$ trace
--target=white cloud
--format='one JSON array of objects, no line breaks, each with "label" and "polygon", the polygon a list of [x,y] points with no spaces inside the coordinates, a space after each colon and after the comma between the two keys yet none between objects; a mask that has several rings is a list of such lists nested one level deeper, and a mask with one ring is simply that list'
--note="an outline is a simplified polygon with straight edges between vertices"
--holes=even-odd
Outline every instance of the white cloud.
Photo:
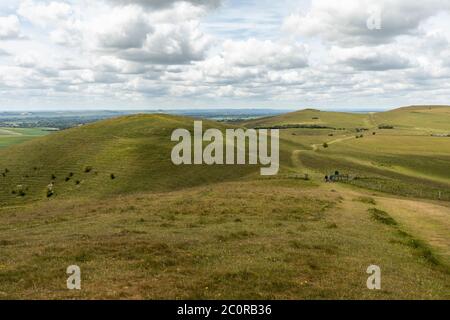
[{"label": "white cloud", "polygon": [[[314,37],[320,36],[324,40],[337,44],[349,46],[357,44],[378,44],[390,42],[397,37],[403,35],[410,35],[414,33],[423,21],[443,11],[450,9],[450,2],[443,0],[432,0],[415,2],[407,0],[342,0],[338,1],[312,0],[312,5],[310,10],[304,13],[292,14],[285,19],[284,26],[286,31],[305,36]],[[374,11],[380,11],[381,29],[370,29],[367,25],[367,21]]]},{"label": "white cloud", "polygon": [[406,55],[403,55],[393,48],[386,46],[380,46],[378,47],[361,47],[345,48],[333,47],[330,52],[331,56],[335,58],[337,63],[341,63],[349,66],[357,70],[364,71],[382,71],[400,69],[405,69],[411,67],[412,63]]},{"label": "white cloud", "polygon": [[177,3],[183,2],[192,4],[196,6],[201,6],[210,7],[214,8],[220,5],[221,0],[106,0],[114,4],[125,5],[135,4],[141,6],[155,9],[166,8],[172,6]]},{"label": "white cloud", "polygon": [[15,15],[10,15],[4,17],[0,16],[0,40],[5,40],[19,38],[20,36],[20,23],[18,17]]},{"label": "white cloud", "polygon": [[233,65],[244,67],[265,66],[275,69],[285,69],[302,68],[308,66],[307,50],[305,46],[297,43],[278,43],[268,40],[263,41],[251,38],[245,41],[237,41],[227,40],[223,45],[223,49],[222,56]]},{"label": "white cloud", "polygon": [[148,18],[139,8],[129,6],[127,7],[118,9],[114,9],[104,14],[94,21],[91,27],[92,31],[96,33],[99,48],[117,50],[136,48],[141,48],[148,34],[150,34],[154,31]]},{"label": "white cloud", "polygon": [[43,2],[36,2],[32,0],[26,0],[20,3],[17,13],[22,17],[26,19],[32,23],[40,27],[45,27],[67,21],[71,16],[73,14],[72,7],[67,3],[59,1]]},{"label": "white cloud", "polygon": [[[0,104],[47,106],[50,100],[58,107],[80,100],[80,107],[95,105],[105,107],[123,106],[184,107],[188,105],[219,106],[265,106],[269,107],[310,105],[349,106],[393,105],[427,100],[431,103],[439,103],[450,95],[450,86],[446,85],[450,76],[450,2],[441,0],[414,2],[403,0],[342,0],[338,2],[320,0],[282,1],[215,1],[199,0],[183,1],[107,0],[99,1],[77,0],[20,0],[0,3]],[[366,25],[370,7],[375,4],[381,5],[381,30],[369,30]],[[302,8],[299,14],[291,14],[298,4]]]}]

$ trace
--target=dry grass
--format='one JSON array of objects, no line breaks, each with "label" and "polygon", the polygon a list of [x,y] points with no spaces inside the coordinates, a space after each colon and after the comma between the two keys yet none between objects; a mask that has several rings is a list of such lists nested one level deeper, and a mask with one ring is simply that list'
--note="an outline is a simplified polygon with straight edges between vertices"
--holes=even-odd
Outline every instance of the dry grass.
[{"label": "dry grass", "polygon": [[[154,299],[169,298],[208,299],[212,298],[295,299],[361,298],[366,299],[393,298],[449,298],[449,275],[420,258],[411,247],[401,243],[404,238],[395,230],[372,219],[367,204],[351,201],[355,196],[316,187],[311,181],[272,179],[253,182],[227,183],[166,193],[124,196],[92,203],[72,200],[51,200],[37,205],[2,209],[0,213],[0,244],[2,252],[0,259],[0,294],[2,298],[145,298]],[[376,292],[365,289],[366,269],[371,264],[380,264],[383,274],[383,290]],[[82,291],[76,292],[65,289],[65,268],[72,264],[80,265],[82,272]]]}]

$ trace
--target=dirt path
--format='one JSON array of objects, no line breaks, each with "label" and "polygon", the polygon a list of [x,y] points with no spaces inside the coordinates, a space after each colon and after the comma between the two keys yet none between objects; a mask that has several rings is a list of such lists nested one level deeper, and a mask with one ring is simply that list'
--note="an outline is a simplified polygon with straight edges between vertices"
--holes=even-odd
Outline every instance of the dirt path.
[{"label": "dirt path", "polygon": [[[374,198],[376,204],[372,206],[385,211],[390,215],[400,224],[403,230],[424,241],[429,244],[448,266],[450,266],[450,207],[444,203],[425,201],[413,199],[397,198],[393,196],[374,195],[371,193],[352,189],[344,185],[338,184],[332,184],[332,188],[338,191],[344,197],[346,201],[352,201],[362,196]],[[331,185],[324,185],[324,188],[329,188]]]},{"label": "dirt path", "polygon": [[[329,145],[337,143],[348,140],[356,138],[352,136],[348,137],[344,136],[345,137],[340,138],[327,142],[325,142]],[[311,146],[313,150],[313,151],[317,151],[319,147],[322,144],[312,144]]]},{"label": "dirt path", "polygon": [[376,201],[379,202],[380,207],[391,215],[409,231],[416,236],[428,242],[445,261],[450,266],[450,208],[442,205],[414,200],[398,199],[379,197],[375,197]]}]

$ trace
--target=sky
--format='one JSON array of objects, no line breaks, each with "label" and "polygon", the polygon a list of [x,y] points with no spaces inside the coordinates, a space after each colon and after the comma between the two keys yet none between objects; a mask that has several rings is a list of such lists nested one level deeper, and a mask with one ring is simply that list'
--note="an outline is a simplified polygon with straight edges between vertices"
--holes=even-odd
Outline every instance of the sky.
[{"label": "sky", "polygon": [[1,0],[0,5],[0,110],[139,109],[249,108],[298,109],[313,107],[325,110],[377,110],[417,104],[450,104],[450,0],[411,1],[407,0],[269,0],[95,0]]}]

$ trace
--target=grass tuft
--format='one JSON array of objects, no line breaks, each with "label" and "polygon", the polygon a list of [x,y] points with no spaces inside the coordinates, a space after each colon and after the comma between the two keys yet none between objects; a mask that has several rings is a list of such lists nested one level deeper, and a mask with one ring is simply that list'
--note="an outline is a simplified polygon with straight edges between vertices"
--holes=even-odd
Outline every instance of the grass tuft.
[{"label": "grass tuft", "polygon": [[372,216],[373,218],[378,221],[384,224],[389,225],[393,225],[395,226],[399,224],[386,212],[382,210],[380,210],[376,208],[371,208],[367,210],[372,214]]}]

